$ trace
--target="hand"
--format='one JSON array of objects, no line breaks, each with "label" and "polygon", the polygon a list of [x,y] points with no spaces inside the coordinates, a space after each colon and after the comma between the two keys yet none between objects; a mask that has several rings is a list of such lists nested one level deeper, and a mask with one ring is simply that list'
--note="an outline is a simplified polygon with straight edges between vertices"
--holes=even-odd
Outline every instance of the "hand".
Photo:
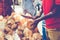
[{"label": "hand", "polygon": [[39,22],[39,20],[35,20],[34,23],[31,24],[32,27],[33,25],[33,30],[36,28]]}]

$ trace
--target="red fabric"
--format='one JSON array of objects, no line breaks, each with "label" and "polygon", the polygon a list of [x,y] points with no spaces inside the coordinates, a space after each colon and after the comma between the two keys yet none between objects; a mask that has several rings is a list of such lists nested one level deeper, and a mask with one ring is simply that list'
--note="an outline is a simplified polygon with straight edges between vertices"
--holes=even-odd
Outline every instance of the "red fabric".
[{"label": "red fabric", "polygon": [[43,10],[45,14],[45,15],[50,12],[51,8],[53,4],[53,0],[43,0]]},{"label": "red fabric", "polygon": [[55,0],[55,3],[58,5],[60,5],[60,0]]},{"label": "red fabric", "polygon": [[[46,26],[48,29],[59,28],[60,28],[60,18],[50,18],[46,20]],[[44,15],[48,14],[51,10],[53,4],[53,0],[43,0],[43,9]],[[51,26],[51,24],[52,24],[52,25]]]},{"label": "red fabric", "polygon": [[0,2],[0,15],[2,15],[3,9],[3,5],[2,4],[4,3]]},{"label": "red fabric", "polygon": [[10,17],[12,10],[11,6],[12,4],[12,0],[1,0],[0,3],[0,15],[7,16],[5,15],[9,15]]}]

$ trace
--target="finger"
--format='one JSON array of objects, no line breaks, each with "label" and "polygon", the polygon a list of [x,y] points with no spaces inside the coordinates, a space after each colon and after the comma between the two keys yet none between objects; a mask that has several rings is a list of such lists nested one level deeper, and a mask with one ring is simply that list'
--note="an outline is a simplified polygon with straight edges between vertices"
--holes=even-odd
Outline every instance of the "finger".
[{"label": "finger", "polygon": [[33,24],[29,25],[32,26],[33,26]]}]

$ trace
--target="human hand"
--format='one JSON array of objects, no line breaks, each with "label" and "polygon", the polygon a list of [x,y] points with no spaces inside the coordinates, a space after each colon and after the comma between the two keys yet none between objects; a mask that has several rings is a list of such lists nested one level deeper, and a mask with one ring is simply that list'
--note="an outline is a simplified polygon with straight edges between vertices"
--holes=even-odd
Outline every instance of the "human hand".
[{"label": "human hand", "polygon": [[32,25],[34,30],[37,26],[39,22],[39,20],[35,20],[31,25],[31,27]]}]

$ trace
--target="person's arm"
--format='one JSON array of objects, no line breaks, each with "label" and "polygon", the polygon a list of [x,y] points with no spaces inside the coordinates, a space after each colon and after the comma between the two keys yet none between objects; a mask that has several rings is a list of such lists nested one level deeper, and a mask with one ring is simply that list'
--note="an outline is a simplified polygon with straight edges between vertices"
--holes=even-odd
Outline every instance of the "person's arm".
[{"label": "person's arm", "polygon": [[39,20],[39,21],[48,19],[54,16],[55,14],[55,8],[54,10],[50,12],[46,15],[44,16],[39,17],[41,18],[39,18],[35,20]]},{"label": "person's arm", "polygon": [[54,16],[55,14],[55,10],[53,11],[48,13],[47,15],[43,16],[42,16],[34,21],[35,22],[30,25],[34,27],[35,28],[36,28],[38,23],[42,20],[45,20]]},{"label": "person's arm", "polygon": [[29,19],[36,19],[30,16],[20,15],[22,16]]},{"label": "person's arm", "polygon": [[42,14],[42,13],[39,15],[34,17],[30,16],[20,15],[26,18],[35,20],[35,19],[39,18]]}]

